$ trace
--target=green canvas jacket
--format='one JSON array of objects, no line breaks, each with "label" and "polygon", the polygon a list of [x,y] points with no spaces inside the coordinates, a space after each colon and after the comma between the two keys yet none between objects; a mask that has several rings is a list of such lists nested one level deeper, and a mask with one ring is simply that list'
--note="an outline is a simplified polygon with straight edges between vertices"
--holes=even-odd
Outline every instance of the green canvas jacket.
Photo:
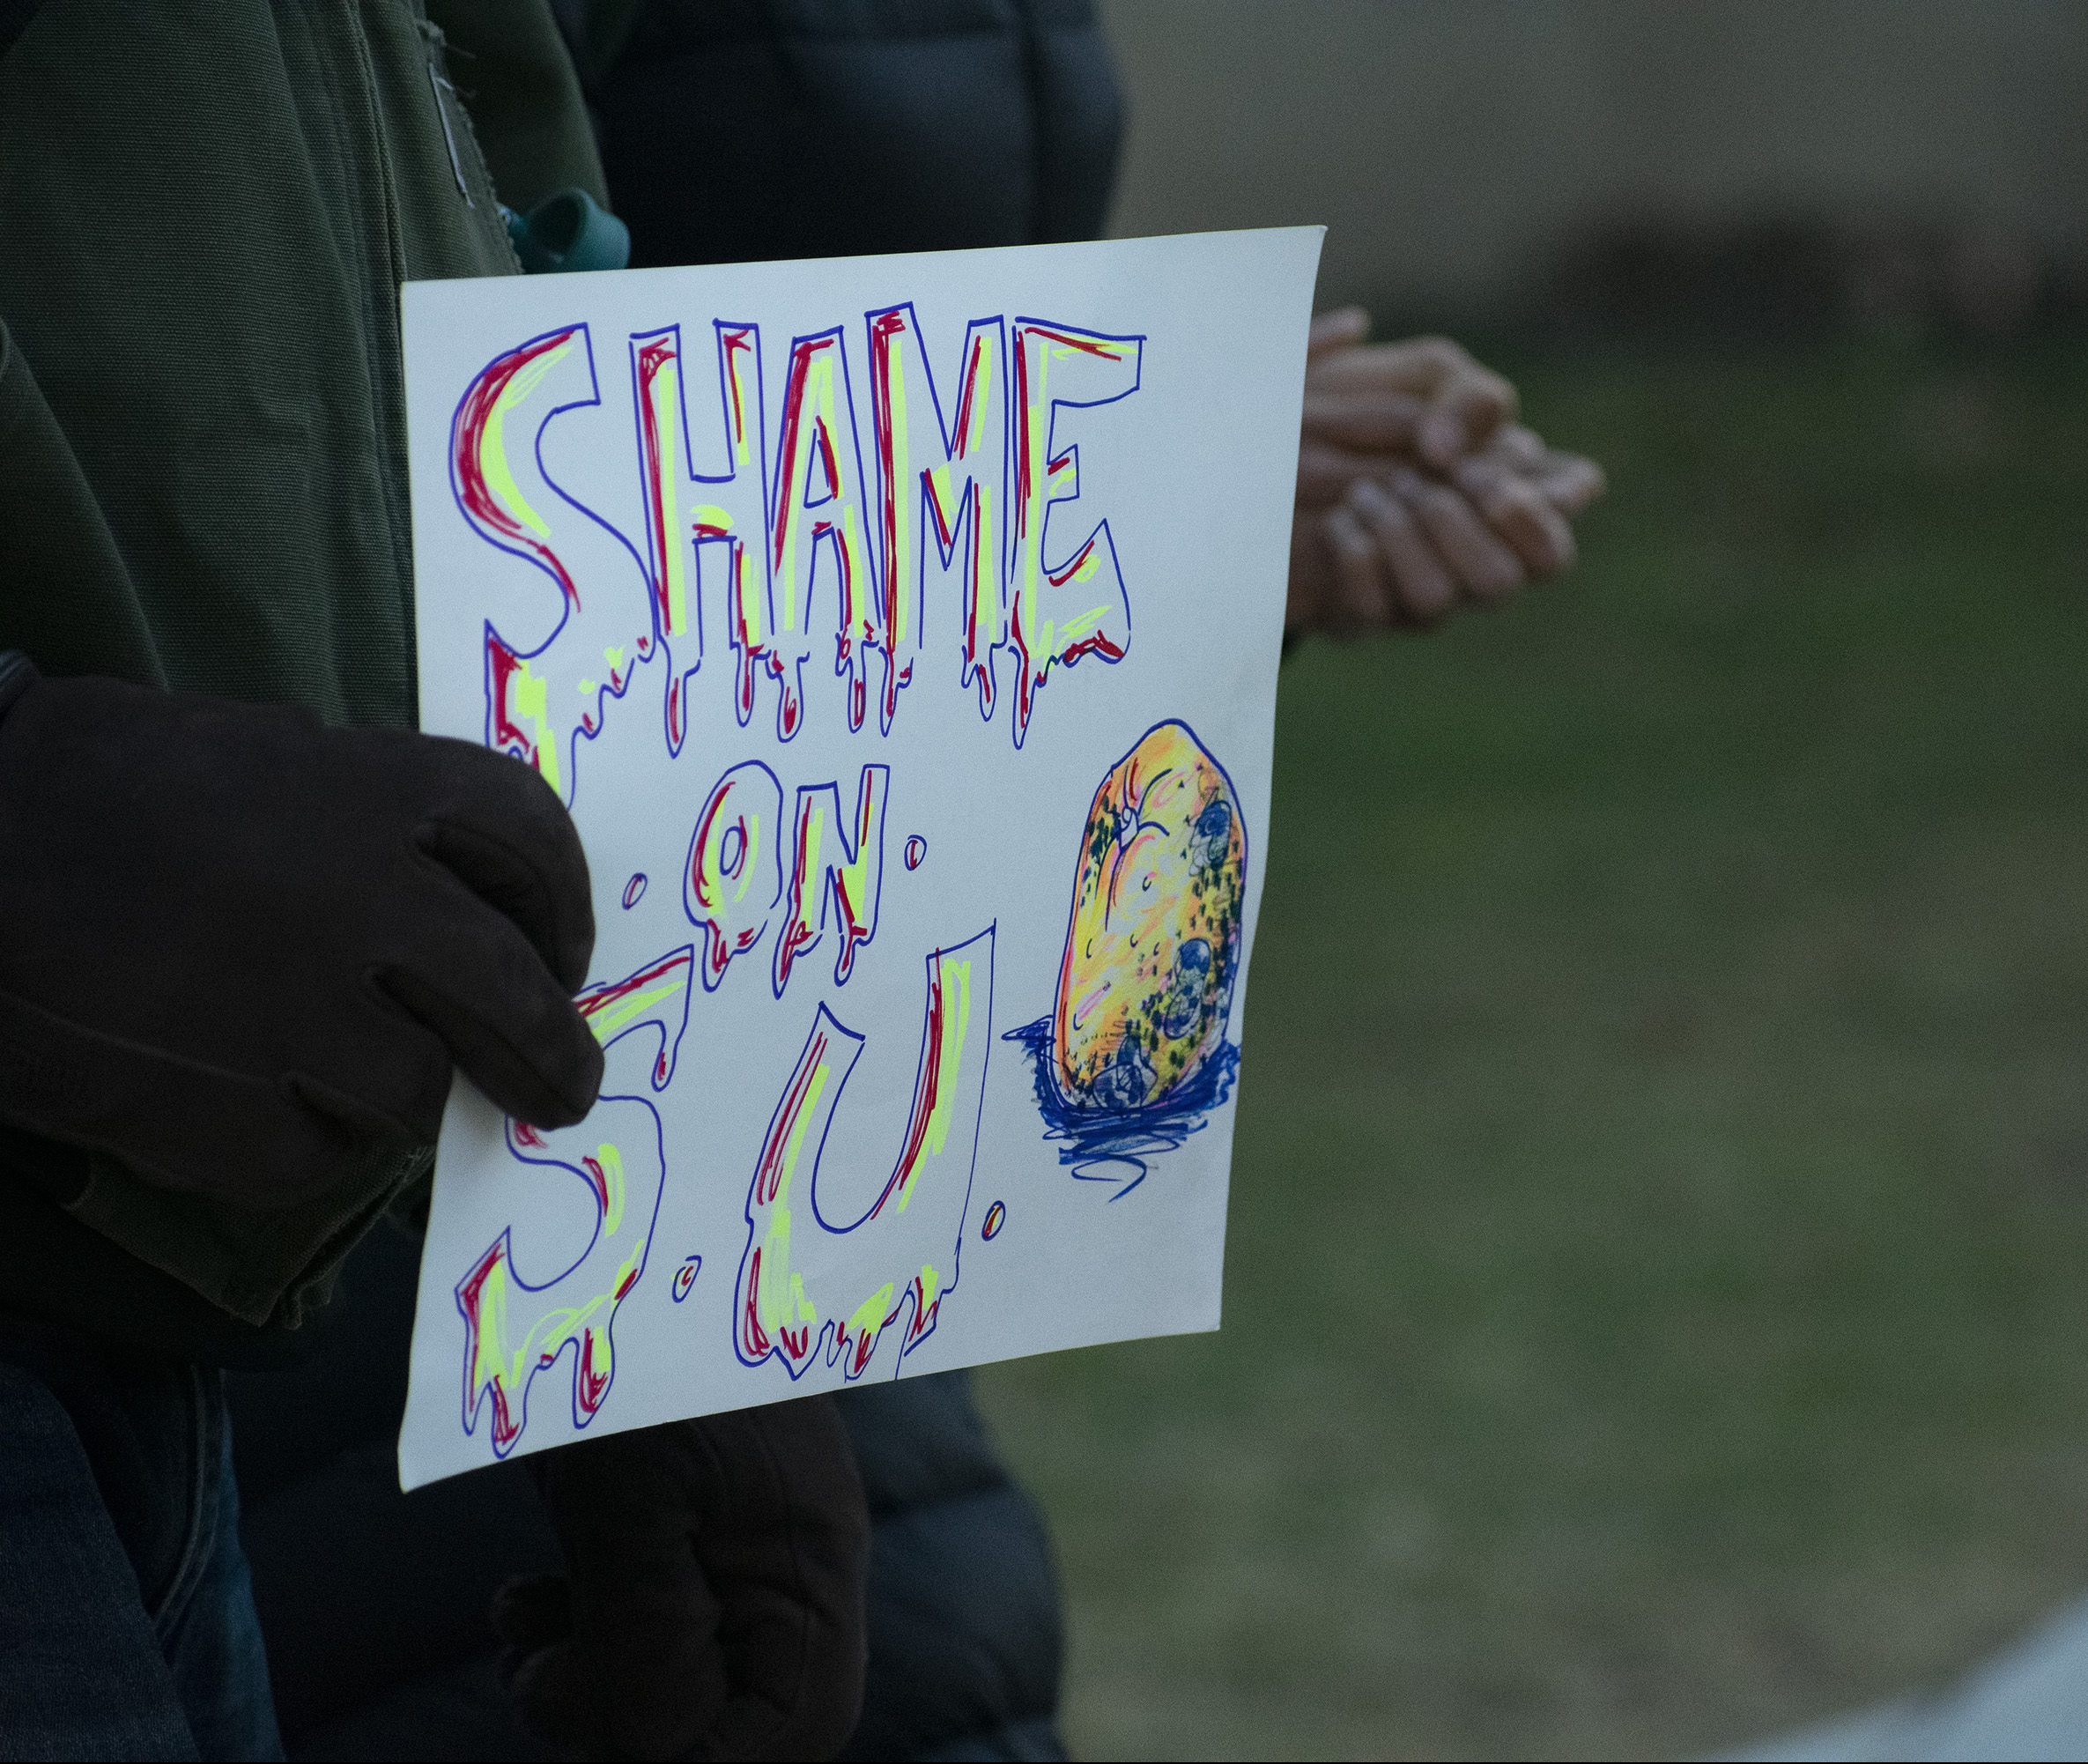
[{"label": "green canvas jacket", "polygon": [[[48,674],[108,673],[171,690],[300,703],[333,723],[411,726],[416,705],[398,299],[402,280],[515,271],[501,211],[575,184],[607,203],[576,77],[545,0],[18,0],[0,6],[0,649],[22,649]],[[374,1159],[359,1181],[306,1205],[263,1213],[154,1190],[103,1160],[78,1191],[52,1194],[0,1156],[0,1304],[185,1354],[301,1318],[323,1293],[338,1256],[426,1163]]]}]

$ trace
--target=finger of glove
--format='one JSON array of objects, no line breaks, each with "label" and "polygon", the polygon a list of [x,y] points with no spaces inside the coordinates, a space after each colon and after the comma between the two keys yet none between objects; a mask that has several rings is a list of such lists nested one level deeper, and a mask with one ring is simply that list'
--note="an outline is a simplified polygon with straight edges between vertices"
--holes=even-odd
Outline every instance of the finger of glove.
[{"label": "finger of glove", "polygon": [[497,1589],[488,1606],[489,1627],[502,1644],[498,1656],[498,1666],[503,1683],[514,1695],[530,1660],[545,1649],[571,1639],[573,1619],[570,1582],[559,1574],[513,1577]]},{"label": "finger of glove", "polygon": [[599,1680],[589,1663],[571,1642],[559,1642],[523,1654],[506,1674],[507,1686],[525,1728],[548,1745],[571,1756],[594,1759],[623,1752],[614,1735],[614,1696]]},{"label": "finger of glove", "polygon": [[[773,1631],[773,1639],[733,1649],[728,1659],[733,1690],[708,1731],[708,1756],[752,1760],[829,1759],[837,1756],[861,1721],[868,1659],[863,1632],[859,1625],[839,1623],[816,1613],[809,1620],[789,1631]],[[795,1651],[769,1672],[749,1672],[744,1664],[757,1646],[770,1648],[779,1642]]]},{"label": "finger of glove", "polygon": [[[400,1046],[381,1081],[387,1093],[381,1099],[351,1093],[323,1078],[303,1072],[290,1072],[284,1080],[285,1090],[305,1107],[332,1122],[353,1141],[399,1149],[430,1145],[437,1139],[454,1071],[447,1051],[436,1038],[417,1027],[410,1031],[413,1043]],[[376,1087],[377,1074],[372,1071],[373,1089]]]},{"label": "finger of glove", "polygon": [[[568,1570],[573,1630],[567,1654],[602,1697],[590,1718],[607,1723],[591,1743],[597,1752],[608,1732],[619,1750],[635,1756],[664,1756],[690,1752],[715,1723],[728,1698],[725,1661],[718,1645],[720,1605],[695,1557],[693,1535],[724,1499],[712,1456],[685,1424],[670,1425],[578,1442],[533,1460],[538,1486],[557,1529]],[[566,1667],[544,1666],[538,1697],[548,1705],[575,1682]]]},{"label": "finger of glove", "polygon": [[732,1695],[712,1735],[715,1755],[752,1758],[828,1757],[845,1741],[859,1719],[866,1652],[866,1596],[870,1524],[851,1443],[831,1398],[811,1397],[693,1423],[706,1432],[731,1494],[730,1523],[715,1523],[698,1536],[697,1552],[722,1606],[720,1632]]},{"label": "finger of glove", "polygon": [[539,1484],[558,1525],[574,1590],[574,1648],[591,1662],[596,1680],[619,1687],[610,1701],[623,1745],[646,1756],[692,1730],[703,1735],[706,1756],[828,1756],[848,1735],[860,1714],[869,1521],[848,1438],[830,1400],[815,1398],[589,1441],[537,1459]]},{"label": "finger of glove", "polygon": [[566,993],[577,992],[585,982],[595,942],[595,925],[583,870],[579,892],[574,893],[572,878],[545,868],[530,850],[477,828],[453,822],[433,822],[421,829],[416,841],[423,851],[447,869],[483,901],[511,921],[520,930]]},{"label": "finger of glove", "polygon": [[570,1636],[573,1626],[573,1598],[570,1581],[563,1575],[547,1574],[513,1577],[495,1591],[489,1610],[490,1623],[496,1636],[509,1647],[532,1652]]},{"label": "finger of glove", "polygon": [[421,829],[420,845],[477,894],[515,922],[569,995],[585,983],[596,933],[588,865],[576,828],[557,794],[533,768],[513,758],[464,742],[426,737],[440,782],[438,802]]},{"label": "finger of glove", "polygon": [[741,1755],[720,1748],[713,1738],[726,1693],[715,1650],[645,1649],[633,1655],[640,1670],[619,1673],[604,1672],[604,1649],[587,1644],[584,1629],[569,1641],[554,1642],[520,1658],[507,1679],[525,1724],[541,1738],[572,1755],[663,1761]]},{"label": "finger of glove", "polygon": [[587,1115],[598,1093],[603,1071],[602,1050],[568,994],[522,933],[446,873],[430,865],[431,885],[409,904],[415,924],[400,956],[377,966],[371,977],[381,994],[440,1038],[461,1069],[504,1111],[542,1129],[571,1125]]}]

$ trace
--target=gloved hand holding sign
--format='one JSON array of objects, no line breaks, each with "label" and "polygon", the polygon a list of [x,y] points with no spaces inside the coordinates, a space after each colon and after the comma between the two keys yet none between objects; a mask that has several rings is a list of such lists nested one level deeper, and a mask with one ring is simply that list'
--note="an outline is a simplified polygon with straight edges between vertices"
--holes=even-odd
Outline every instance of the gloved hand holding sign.
[{"label": "gloved hand holding sign", "polygon": [[863,1685],[870,1522],[849,1439],[831,1397],[819,1396],[580,1442],[530,1460],[559,1535],[568,1574],[510,1582],[495,1603],[494,1625],[510,1648],[509,1680],[529,1725],[551,1744],[584,1755],[645,1760],[829,1758],[855,1727]]},{"label": "gloved hand holding sign", "polygon": [[[570,997],[584,982],[595,938],[585,856],[556,795],[523,765],[466,743],[396,731],[328,730],[301,711],[166,694],[101,679],[44,680],[14,652],[0,652],[0,1123],[116,1160],[167,1188],[265,1207],[321,1191],[374,1143],[430,1143],[438,1131],[455,1063],[503,1109],[544,1128],[577,1122],[596,1100],[603,1056]],[[498,1614],[518,1659],[516,1690],[531,1723],[577,1750],[646,1758],[827,1756],[853,1730],[861,1697],[869,1523],[848,1441],[829,1399],[815,1398],[577,1443],[536,1461],[571,1576],[511,1587]]]},{"label": "gloved hand holding sign", "polygon": [[576,1123],[593,1106],[603,1055],[570,997],[584,982],[595,937],[586,864],[576,833],[554,793],[524,766],[469,744],[404,731],[329,729],[301,710],[167,694],[100,678],[44,679],[12,652],[0,654],[0,1122],[74,1147],[103,1153],[164,1187],[266,1207],[307,1198],[351,1171],[372,1145],[433,1142],[455,1064],[505,1110],[544,1128]]}]

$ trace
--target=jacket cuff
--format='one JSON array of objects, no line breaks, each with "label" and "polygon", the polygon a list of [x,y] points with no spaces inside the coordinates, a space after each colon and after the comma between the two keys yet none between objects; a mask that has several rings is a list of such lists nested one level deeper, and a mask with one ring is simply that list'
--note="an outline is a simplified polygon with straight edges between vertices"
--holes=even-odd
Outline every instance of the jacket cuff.
[{"label": "jacket cuff", "polygon": [[39,677],[37,671],[27,656],[19,650],[0,650],[0,718],[4,718],[11,707]]}]

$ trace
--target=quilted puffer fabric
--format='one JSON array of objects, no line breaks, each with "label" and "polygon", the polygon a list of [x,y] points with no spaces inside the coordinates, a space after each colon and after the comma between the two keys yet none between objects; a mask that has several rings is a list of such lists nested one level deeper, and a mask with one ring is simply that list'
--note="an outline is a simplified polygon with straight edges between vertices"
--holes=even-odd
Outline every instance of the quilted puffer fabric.
[{"label": "quilted puffer fabric", "polygon": [[1106,219],[1122,135],[1122,101],[1111,56],[1090,0],[651,0],[618,60],[589,84],[606,175],[617,211],[631,226],[638,265],[765,260],[1048,242],[1098,236]]}]

